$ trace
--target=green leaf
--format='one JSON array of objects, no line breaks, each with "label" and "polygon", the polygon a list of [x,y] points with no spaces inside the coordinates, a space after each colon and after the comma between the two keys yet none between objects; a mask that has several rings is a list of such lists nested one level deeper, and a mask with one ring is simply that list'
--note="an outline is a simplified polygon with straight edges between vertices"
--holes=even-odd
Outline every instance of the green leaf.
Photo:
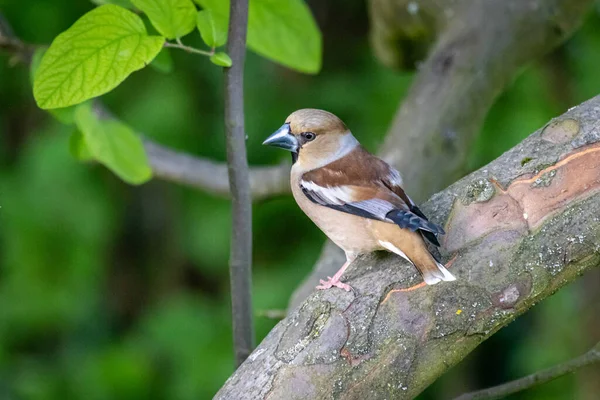
[{"label": "green leaf", "polygon": [[303,0],[251,0],[249,12],[248,46],[257,53],[299,71],[307,73],[318,73],[321,67],[322,43],[320,31],[308,7]]},{"label": "green leaf", "polygon": [[184,36],[194,30],[196,22],[196,16],[197,10],[192,1],[193,0],[131,0],[134,5],[145,13],[149,18],[153,26],[164,36],[170,39],[178,38]]},{"label": "green leaf", "polygon": [[[318,73],[321,67],[322,47],[322,40],[320,31],[308,7],[303,0],[250,0],[247,42],[247,46],[255,52],[267,58],[298,71],[308,73]],[[204,8],[219,16],[224,16],[228,22],[229,16],[229,0],[194,0]]]},{"label": "green leaf", "polygon": [[78,106],[75,113],[75,122],[82,134],[83,139],[92,156],[126,182],[133,184],[141,184],[152,178],[152,172],[141,139],[126,125],[115,119],[96,116],[91,104],[87,102]]},{"label": "green leaf", "polygon": [[69,150],[72,156],[79,161],[90,161],[94,159],[94,158],[90,151],[85,142],[82,134],[79,130],[75,130],[71,135],[69,139]]},{"label": "green leaf", "polygon": [[210,61],[215,64],[220,66],[227,67],[231,67],[232,63],[230,56],[223,52],[218,52],[216,53],[210,57]]},{"label": "green leaf", "polygon": [[[70,125],[74,124],[74,105],[69,107],[52,109],[47,110],[53,117],[63,124]],[[30,80],[33,85],[35,75],[38,69],[42,59],[44,55],[48,48],[46,47],[39,47],[34,51],[30,65]]]},{"label": "green leaf", "polygon": [[86,100],[103,94],[115,88],[133,72],[146,66],[162,50],[164,38],[157,36],[148,36],[141,18],[132,12],[116,5],[103,5],[85,14],[72,26],[56,38],[42,59],[34,78],[34,96],[39,107],[43,109],[60,108],[80,103]]},{"label": "green leaf", "polygon": [[227,42],[228,26],[227,17],[222,14],[216,14],[207,9],[198,12],[197,17],[197,26],[203,40],[207,45],[214,48],[222,46]]},{"label": "green leaf", "polygon": [[157,56],[150,65],[155,69],[163,73],[169,73],[173,71],[173,61],[168,48],[163,48]]}]

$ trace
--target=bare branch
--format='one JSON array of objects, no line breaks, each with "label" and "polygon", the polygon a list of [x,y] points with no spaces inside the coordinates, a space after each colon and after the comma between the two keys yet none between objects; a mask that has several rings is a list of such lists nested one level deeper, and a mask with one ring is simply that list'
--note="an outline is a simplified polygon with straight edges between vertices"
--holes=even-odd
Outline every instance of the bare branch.
[{"label": "bare branch", "polygon": [[334,289],[314,292],[275,327],[217,394],[216,399],[282,399],[299,398],[379,399],[383,398],[412,399],[485,340],[536,304],[585,273],[600,266],[600,103],[600,95],[557,118],[496,160],[437,194],[422,209],[435,222],[443,225],[447,233],[442,239],[441,256],[458,280],[426,287],[416,270],[400,257],[390,254],[370,254],[362,256],[352,264],[345,279],[355,290],[350,292]]},{"label": "bare branch", "polygon": [[[229,180],[226,163],[217,162],[204,158],[173,150],[159,144],[147,138],[144,138],[144,146],[148,155],[154,176],[164,180],[197,188],[214,195],[226,197],[230,197]],[[285,162],[277,166],[250,167],[250,188],[252,199],[256,201],[289,193],[289,163]]]},{"label": "bare branch", "polygon": [[[199,189],[218,196],[230,197],[229,180],[226,164],[170,149],[153,141],[140,133],[143,139],[146,151],[155,177],[168,181],[185,185]],[[289,180],[289,162],[276,166],[258,166],[250,168],[250,191],[253,200],[258,201],[267,198],[290,193]],[[0,12],[0,51],[13,55],[16,59],[28,65],[36,46],[24,43],[12,33],[12,29]],[[97,107],[104,115],[112,115],[102,104],[96,102]]]},{"label": "bare branch", "polygon": [[232,202],[232,226],[230,260],[230,272],[234,345],[236,362],[239,366],[254,348],[254,332],[252,310],[251,282],[252,264],[252,211],[249,174],[246,150],[246,135],[244,125],[244,112],[243,79],[248,18],[248,0],[232,0],[230,4],[230,20],[228,34],[227,52],[234,63],[230,68],[225,68],[225,116],[228,168]]},{"label": "bare branch", "polygon": [[586,353],[576,358],[569,361],[535,373],[519,379],[496,386],[469,393],[463,394],[454,400],[491,400],[500,399],[512,394],[546,383],[570,373],[572,373],[586,366],[596,363],[600,363],[600,342],[597,345]]}]

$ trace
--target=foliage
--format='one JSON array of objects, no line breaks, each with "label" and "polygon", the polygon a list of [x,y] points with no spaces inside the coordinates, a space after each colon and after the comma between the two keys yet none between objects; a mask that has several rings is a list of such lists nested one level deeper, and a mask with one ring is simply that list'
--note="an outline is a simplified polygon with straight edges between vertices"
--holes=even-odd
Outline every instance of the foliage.
[{"label": "foliage", "polygon": [[[78,155],[88,154],[110,169],[118,176],[126,182],[134,184],[144,183],[151,178],[152,173],[141,139],[126,125],[107,116],[103,116],[94,111],[90,102],[78,104],[75,114],[75,123],[82,134],[81,138],[83,143],[79,144]],[[81,147],[87,147],[87,151]]]},{"label": "foliage", "polygon": [[[163,47],[167,45],[198,54],[207,55],[214,65],[230,68],[232,60],[225,52],[214,50],[226,44],[229,3],[224,1],[200,1],[205,9],[198,11],[192,0],[140,0],[109,2],[102,0],[100,6],[87,13],[56,38],[46,52],[36,51],[32,65],[33,93],[39,108],[46,109],[61,122],[69,124],[76,122],[83,135],[71,146],[71,150],[88,146],[90,157],[105,165],[129,184],[140,184],[151,178],[151,171],[140,140],[131,128],[113,118],[103,122],[97,119],[95,124],[91,124],[93,116],[90,112],[83,119],[84,107],[77,112],[78,118],[73,120],[74,109],[70,107],[104,94],[114,89],[132,73],[152,63],[160,72],[169,72],[174,68],[169,53]],[[307,6],[300,0],[289,1],[279,0],[252,0],[249,33],[249,46],[265,56],[297,70],[314,73],[320,69],[321,52],[319,32]],[[180,38],[192,32],[196,27],[204,41],[212,50],[206,51],[183,45]],[[148,35],[142,18],[129,10],[132,5],[145,13],[160,35]],[[176,39],[177,44],[165,43],[167,39]],[[123,155],[132,152],[133,158]],[[298,35],[298,25],[303,27]],[[74,154],[81,154],[77,149]]]},{"label": "foliage", "polygon": [[[272,0],[251,0],[249,6],[248,32],[247,41],[249,48],[261,55],[302,72],[311,73],[317,73],[321,67],[321,37],[317,26],[311,15],[310,11],[303,0],[290,0],[286,1]],[[194,0],[212,13],[215,19],[228,21],[229,0]]]},{"label": "foliage", "polygon": [[159,32],[168,39],[172,39],[179,38],[188,34],[195,28],[195,23],[197,11],[191,0],[132,0],[133,5],[137,7],[147,15],[152,23]]},{"label": "foliage", "polygon": [[208,9],[198,11],[197,18],[197,26],[203,40],[210,47],[214,48],[222,46],[226,43],[227,37],[227,26],[228,22],[227,18],[227,14],[216,13]]},{"label": "foliage", "polygon": [[40,108],[49,109],[67,107],[103,94],[113,89],[131,73],[144,67],[157,55],[163,45],[164,39],[154,36],[148,36],[142,20],[134,13],[116,5],[103,5],[93,10],[82,17],[70,28],[58,36],[44,55],[34,76],[34,96]]},{"label": "foliage", "polygon": [[211,62],[212,62],[216,65],[222,66],[225,67],[229,67],[233,64],[231,59],[226,53],[222,52],[217,52],[210,57]]}]

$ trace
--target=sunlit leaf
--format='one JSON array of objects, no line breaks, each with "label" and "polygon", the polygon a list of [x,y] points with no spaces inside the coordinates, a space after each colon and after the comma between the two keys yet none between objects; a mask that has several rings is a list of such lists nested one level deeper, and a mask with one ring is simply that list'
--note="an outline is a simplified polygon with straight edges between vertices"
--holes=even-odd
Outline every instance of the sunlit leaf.
[{"label": "sunlit leaf", "polygon": [[[303,0],[250,0],[247,42],[248,47],[255,52],[263,56],[293,69],[307,73],[318,73],[321,67],[322,47],[322,40],[320,31],[308,7]],[[224,17],[228,22],[229,8],[229,0],[194,0],[204,8],[209,10],[217,16]]]},{"label": "sunlit leaf", "polygon": [[321,67],[322,44],[320,31],[308,7],[303,0],[251,0],[249,12],[248,41],[248,46],[257,53],[299,71],[307,73],[318,73]]},{"label": "sunlit leaf", "polygon": [[218,52],[216,53],[210,57],[210,61],[215,64],[220,66],[227,67],[231,67],[232,63],[230,56],[223,52]]},{"label": "sunlit leaf", "polygon": [[131,73],[144,67],[159,53],[163,46],[164,38],[157,36],[148,36],[141,18],[132,12],[116,5],[103,5],[87,13],[72,26],[56,38],[42,58],[34,80],[34,96],[39,107],[45,109],[64,107],[76,104],[105,93],[115,88]]},{"label": "sunlit leaf", "polygon": [[133,4],[147,15],[153,25],[161,34],[170,39],[179,38],[191,32],[195,27],[197,10],[192,1],[193,0],[131,0]]},{"label": "sunlit leaf", "polygon": [[[70,106],[68,107],[52,109],[47,110],[52,116],[62,123],[68,125],[74,124],[74,112],[75,106]],[[47,50],[47,47],[39,47],[35,49],[32,57],[30,65],[30,80],[33,85],[35,75],[40,65],[42,58]]]},{"label": "sunlit leaf", "polygon": [[198,12],[197,17],[197,26],[204,42],[209,46],[213,48],[222,46],[226,43],[228,31],[227,30],[228,27],[226,15],[214,13],[208,9]]},{"label": "sunlit leaf", "polygon": [[93,157],[112,171],[127,183],[134,184],[140,184],[149,180],[153,174],[140,137],[124,123],[112,118],[99,117],[92,108],[90,102],[78,105],[75,114],[75,122],[81,133],[87,147]]},{"label": "sunlit leaf", "polygon": [[173,71],[173,61],[168,48],[163,48],[163,49],[152,62],[150,65],[157,70],[164,73],[169,73]]}]

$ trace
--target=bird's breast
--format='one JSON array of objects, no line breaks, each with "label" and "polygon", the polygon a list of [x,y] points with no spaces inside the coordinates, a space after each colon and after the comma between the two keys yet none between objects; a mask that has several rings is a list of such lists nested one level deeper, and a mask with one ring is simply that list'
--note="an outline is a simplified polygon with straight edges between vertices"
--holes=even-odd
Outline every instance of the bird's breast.
[{"label": "bird's breast", "polygon": [[301,174],[292,174],[291,181],[291,186],[293,195],[298,205],[311,220],[335,243],[346,252],[363,253],[381,249],[379,242],[373,237],[372,224],[376,221],[339,211],[314,203],[304,195],[299,184]]}]

